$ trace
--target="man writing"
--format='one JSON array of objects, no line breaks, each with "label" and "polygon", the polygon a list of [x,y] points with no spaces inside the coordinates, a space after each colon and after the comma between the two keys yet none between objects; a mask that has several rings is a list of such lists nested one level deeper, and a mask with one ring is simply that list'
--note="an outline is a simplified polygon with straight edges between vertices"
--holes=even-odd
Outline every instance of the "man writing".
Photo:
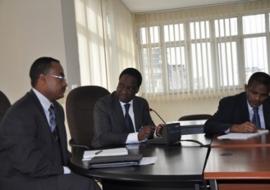
[{"label": "man writing", "polygon": [[215,135],[221,134],[229,132],[243,133],[250,133],[255,132],[259,129],[270,129],[270,103],[269,99],[270,85],[270,77],[268,74],[261,72],[255,72],[250,78],[247,85],[245,87],[245,91],[237,95],[233,96],[226,97],[220,100],[218,109],[216,113],[206,122],[205,127],[205,133],[210,136]]},{"label": "man writing", "polygon": [[53,58],[47,57],[41,57],[32,64],[30,71],[32,90],[14,104],[7,112],[3,118],[0,127],[0,190],[42,190],[46,189],[53,190],[90,190],[99,189],[93,180],[71,173],[68,167],[70,155],[67,149],[65,125],[64,124],[64,113],[61,105],[55,101],[63,97],[67,85],[65,78],[63,69],[59,61]]},{"label": "man writing", "polygon": [[102,98],[96,103],[94,111],[94,138],[92,142],[93,147],[98,147],[115,146],[144,141],[153,136],[153,133],[155,129],[155,126],[151,118],[149,111],[149,106],[146,100],[140,97],[135,96],[139,89],[142,81],[142,77],[139,71],[133,68],[127,68],[121,72],[117,88],[115,92]]}]

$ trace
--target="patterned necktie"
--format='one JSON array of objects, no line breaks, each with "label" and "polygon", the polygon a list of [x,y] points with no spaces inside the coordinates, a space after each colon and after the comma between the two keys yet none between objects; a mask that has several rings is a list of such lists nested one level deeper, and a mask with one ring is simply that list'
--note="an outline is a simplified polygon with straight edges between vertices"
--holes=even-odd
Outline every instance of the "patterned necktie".
[{"label": "patterned necktie", "polygon": [[53,104],[52,103],[49,109],[49,119],[50,129],[52,133],[55,129],[56,125],[56,119],[55,112]]},{"label": "patterned necktie", "polygon": [[125,122],[125,124],[129,132],[134,132],[133,124],[131,118],[129,114],[129,110],[130,104],[128,103],[124,105],[125,107],[125,112],[126,110],[125,114],[125,118],[124,116]]},{"label": "patterned necktie", "polygon": [[258,111],[258,107],[254,107],[253,110],[254,115],[253,113],[252,123],[254,123],[259,130],[261,128],[260,119]]}]

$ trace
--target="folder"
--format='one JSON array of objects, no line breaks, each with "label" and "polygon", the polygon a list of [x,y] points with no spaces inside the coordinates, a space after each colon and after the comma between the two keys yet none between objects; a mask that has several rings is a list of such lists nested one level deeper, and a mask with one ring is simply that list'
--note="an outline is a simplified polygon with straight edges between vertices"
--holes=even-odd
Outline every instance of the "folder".
[{"label": "folder", "polygon": [[143,156],[140,154],[136,154],[134,155],[130,155],[112,156],[100,156],[102,157],[97,156],[88,161],[88,169],[95,168],[106,168],[119,167],[134,166],[139,165],[140,161],[141,160]]}]

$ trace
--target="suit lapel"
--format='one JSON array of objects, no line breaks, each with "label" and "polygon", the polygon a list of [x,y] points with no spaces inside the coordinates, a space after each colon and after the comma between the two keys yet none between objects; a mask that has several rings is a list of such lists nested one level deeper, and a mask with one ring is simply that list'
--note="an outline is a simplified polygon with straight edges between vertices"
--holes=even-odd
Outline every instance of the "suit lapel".
[{"label": "suit lapel", "polygon": [[249,112],[248,107],[246,94],[244,92],[241,97],[241,101],[240,99],[241,102],[239,108],[240,108],[239,110],[239,114],[237,114],[238,116],[236,117],[240,117],[238,119],[242,118],[240,119],[244,121],[248,121],[250,120],[249,116]]},{"label": "suit lapel", "polygon": [[112,111],[112,114],[114,118],[112,119],[114,119],[118,122],[115,123],[119,123],[119,126],[116,127],[121,127],[123,132],[124,131],[126,130],[124,118],[124,115],[119,101],[113,93],[112,109],[113,108],[111,111]]},{"label": "suit lapel", "polygon": [[48,132],[50,132],[50,127],[47,119],[43,108],[40,102],[34,92],[32,90],[28,93],[29,95],[30,96],[31,96],[34,101],[35,104],[40,114],[43,121],[42,123],[47,125],[45,126]]},{"label": "suit lapel", "polygon": [[268,101],[267,99],[263,105],[263,112],[265,124],[266,129],[270,130],[270,101],[268,98]]},{"label": "suit lapel", "polygon": [[137,114],[140,114],[139,106],[139,102],[137,101],[136,96],[133,100],[133,108],[134,114],[135,124],[136,130],[140,130],[138,129],[142,126],[139,125],[143,122],[141,122],[141,117]]}]

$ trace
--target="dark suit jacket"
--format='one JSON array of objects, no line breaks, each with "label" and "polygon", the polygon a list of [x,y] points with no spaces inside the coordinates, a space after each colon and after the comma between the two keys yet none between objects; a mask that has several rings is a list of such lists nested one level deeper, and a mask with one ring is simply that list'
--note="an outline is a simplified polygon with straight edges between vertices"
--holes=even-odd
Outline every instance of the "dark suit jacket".
[{"label": "dark suit jacket", "polygon": [[1,123],[2,118],[7,110],[10,106],[11,105],[8,99],[4,93],[0,91],[0,121]]},{"label": "dark suit jacket", "polygon": [[[246,94],[245,92],[232,96],[226,97],[220,100],[217,112],[206,122],[204,130],[205,130],[206,135],[210,136],[224,133],[224,132],[228,129],[234,124],[240,124],[247,121],[250,121]],[[270,104],[269,97],[263,104],[263,111],[266,128],[270,130]]]},{"label": "dark suit jacket", "polygon": [[58,143],[54,135],[50,132],[49,125],[42,107],[34,92],[30,91],[13,105],[7,112],[2,121],[0,127],[0,180],[2,180],[1,188],[6,189],[3,186],[5,179],[13,179],[15,185],[17,185],[18,189],[26,189],[27,183],[31,183],[32,179],[42,179],[51,176],[63,174],[63,165],[67,165],[70,155],[67,150],[66,133],[64,123],[64,113],[62,107],[56,102],[54,102],[56,114],[58,136],[60,144]]},{"label": "dark suit jacket", "polygon": [[[126,141],[128,134],[135,131],[128,131],[126,126],[125,128],[124,117],[123,112],[119,101],[114,92],[113,93],[102,98],[96,103],[94,110],[94,137],[92,141],[92,146],[97,148],[98,147],[111,146],[124,145]],[[149,112],[149,106],[146,100],[140,97],[135,97],[133,100],[133,106],[135,121],[135,126],[138,131],[142,126],[147,125],[154,125]]]}]

